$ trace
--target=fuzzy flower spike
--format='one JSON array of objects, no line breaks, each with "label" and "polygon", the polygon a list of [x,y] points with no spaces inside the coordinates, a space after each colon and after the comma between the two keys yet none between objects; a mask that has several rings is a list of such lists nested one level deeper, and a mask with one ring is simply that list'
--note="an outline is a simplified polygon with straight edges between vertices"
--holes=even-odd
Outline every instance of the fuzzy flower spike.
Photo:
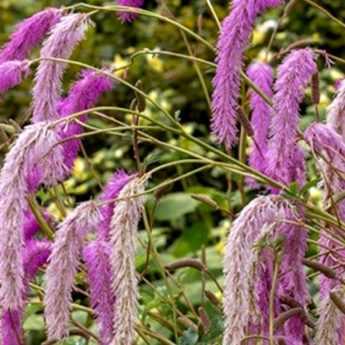
[{"label": "fuzzy flower spike", "polygon": [[90,22],[86,14],[70,14],[62,18],[60,22],[53,28],[50,35],[43,45],[40,56],[42,59],[38,68],[35,79],[35,84],[33,88],[33,116],[32,121],[36,122],[44,120],[53,120],[58,118],[58,102],[60,101],[61,85],[61,79],[67,63],[48,60],[51,58],[55,58],[68,59],[71,55],[76,45],[84,38],[86,29],[88,28]]},{"label": "fuzzy flower spike", "polygon": [[41,42],[46,34],[51,28],[54,25],[58,22],[62,14],[61,10],[54,8],[49,8],[45,10],[37,13],[29,18],[26,19],[18,25],[8,41],[0,51],[0,63],[12,60],[23,60],[27,58],[31,50]]},{"label": "fuzzy flower spike", "polygon": [[[268,142],[268,135],[271,117],[271,108],[255,91],[251,90],[250,93],[250,107],[252,112],[251,123],[254,133],[253,141],[254,141],[249,158],[249,162],[250,166],[265,174],[266,166],[266,157]],[[249,66],[247,73],[249,77],[267,96],[272,97],[273,72],[271,67],[267,64],[258,62]],[[255,186],[255,182],[250,179],[250,184]]]},{"label": "fuzzy flower spike", "polygon": [[236,141],[237,130],[236,126],[236,122],[238,107],[238,101],[240,89],[240,72],[243,62],[243,55],[246,48],[257,17],[259,15],[268,8],[278,6],[282,3],[282,0],[233,0],[230,15],[224,19],[217,45],[217,56],[216,60],[217,66],[216,74],[213,80],[214,89],[212,99],[212,110],[213,114],[212,123],[212,130],[219,142],[224,144],[227,148],[231,148]]},{"label": "fuzzy flower spike", "polygon": [[[81,73],[81,77],[72,87],[68,95],[60,103],[58,107],[58,112],[60,117],[65,117],[74,113],[82,111],[92,107],[97,103],[102,94],[111,90],[113,86],[113,83],[111,79],[103,74],[93,71],[86,70]],[[66,166],[71,169],[79,151],[80,144],[80,140],[73,139],[66,142],[63,145]],[[81,134],[83,131],[83,126],[79,123],[72,121],[61,126],[59,133],[62,139],[68,138],[75,135]],[[88,116],[84,115],[78,118],[80,122],[86,122]]]},{"label": "fuzzy flower spike", "polygon": [[267,154],[268,160],[267,174],[272,177],[284,183],[288,184],[295,181],[302,183],[304,179],[304,157],[302,152],[296,143],[299,120],[299,112],[300,104],[304,97],[305,90],[313,75],[317,70],[313,52],[308,48],[293,51],[288,55],[280,66],[279,65],[277,80],[274,86],[275,93],[273,99],[274,114],[271,125],[271,137]]},{"label": "fuzzy flower spike", "polygon": [[4,309],[20,309],[23,301],[22,297],[24,289],[24,274],[22,252],[23,242],[23,231],[25,211],[28,209],[27,201],[28,193],[28,188],[27,181],[33,169],[38,169],[40,173],[36,181],[39,184],[43,182],[48,186],[56,183],[64,178],[66,170],[63,161],[62,150],[58,143],[59,139],[53,129],[48,125],[44,123],[35,124],[27,127],[20,135],[14,145],[6,156],[5,161],[0,173],[0,253],[0,296],[1,304]]},{"label": "fuzzy flower spike", "polygon": [[[144,0],[117,0],[117,5],[131,7],[137,8],[141,8],[144,4]],[[118,14],[119,19],[124,23],[126,22],[128,23],[132,22],[136,19],[138,15],[137,13],[129,12],[125,12],[119,11]]]},{"label": "fuzzy flower spike", "polygon": [[[252,328],[259,330],[259,333],[267,331],[268,323],[268,299],[267,288],[270,289],[271,281],[271,273],[272,269],[269,266],[264,268],[265,262],[258,262],[257,254],[255,252],[254,245],[268,229],[273,233],[280,234],[285,226],[281,225],[284,220],[293,218],[291,211],[292,207],[288,202],[279,196],[268,196],[258,197],[245,207],[233,224],[227,242],[225,251],[224,266],[225,281],[224,300],[225,328],[223,341],[223,345],[236,345],[240,344],[243,337],[249,333]],[[261,272],[256,273],[252,272],[256,265],[258,267],[262,266]],[[272,259],[266,261],[271,263]]]},{"label": "fuzzy flower spike", "polygon": [[97,228],[97,239],[88,244],[83,251],[83,257],[87,269],[91,303],[96,315],[100,330],[100,337],[104,345],[110,344],[113,334],[113,320],[115,297],[112,291],[112,277],[110,259],[111,247],[109,243],[109,235],[111,220],[115,203],[110,201],[118,197],[119,193],[134,175],[129,175],[120,169],[110,178],[99,199],[103,204],[100,209],[102,219]]},{"label": "fuzzy flower spike", "polygon": [[71,295],[73,288],[75,276],[79,265],[82,247],[82,243],[86,234],[98,225],[100,220],[100,214],[95,202],[85,202],[72,211],[59,226],[53,246],[52,252],[46,272],[46,288],[44,301],[45,309],[45,314],[48,330],[48,339],[61,339],[68,335],[68,330],[70,311]]},{"label": "fuzzy flower spike", "polygon": [[21,83],[23,79],[29,75],[30,71],[29,65],[29,61],[25,60],[24,61],[14,60],[15,61],[10,61],[0,64],[0,94],[5,92]]},{"label": "fuzzy flower spike", "polygon": [[143,194],[146,180],[142,177],[135,177],[122,189],[118,196],[118,200],[115,206],[111,222],[110,237],[111,249],[110,258],[113,274],[112,290],[116,299],[114,311],[114,333],[111,345],[131,345],[135,337],[135,326],[137,315],[137,281],[135,263],[135,257],[138,226],[144,205],[145,197],[134,195]]},{"label": "fuzzy flower spike", "polygon": [[[34,278],[40,268],[46,263],[51,251],[51,243],[47,241],[31,240],[26,243],[24,250],[23,251],[24,275],[25,292],[23,297],[25,300],[30,281]],[[22,338],[23,338],[22,322],[24,311],[22,308],[17,310],[4,310],[1,319],[1,327],[2,345],[21,345],[24,343]]]},{"label": "fuzzy flower spike", "polygon": [[[325,344],[338,345],[345,343],[345,318],[343,313],[336,307],[331,298],[331,294],[335,293],[344,299],[344,291],[339,280],[345,279],[344,269],[338,262],[344,262],[345,255],[345,251],[337,249],[340,246],[321,231],[319,243],[329,249],[321,256],[320,260],[321,264],[331,268],[336,272],[338,279],[334,279],[324,276],[320,276],[320,295],[321,301],[318,310],[320,316],[316,328],[316,344]],[[345,144],[341,135],[328,125],[317,123],[313,123],[305,132],[305,139],[313,151],[319,157],[319,165],[322,175],[326,192],[325,202],[328,202],[328,196],[335,195],[343,192],[345,188]],[[336,204],[336,212],[340,220],[345,221],[345,201],[343,200]],[[341,237],[342,233],[336,226],[328,229]],[[336,249],[330,253],[331,249]]]},{"label": "fuzzy flower spike", "polygon": [[337,91],[337,95],[330,105],[328,111],[327,119],[327,123],[338,133],[343,137],[343,140],[345,140],[345,80],[342,80],[339,84]]}]

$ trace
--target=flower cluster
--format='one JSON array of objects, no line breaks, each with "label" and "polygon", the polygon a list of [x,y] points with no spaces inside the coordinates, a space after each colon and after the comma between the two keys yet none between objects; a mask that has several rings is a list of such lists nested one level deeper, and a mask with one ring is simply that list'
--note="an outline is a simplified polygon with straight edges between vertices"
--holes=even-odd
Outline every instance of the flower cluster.
[{"label": "flower cluster", "polygon": [[[90,15],[51,8],[22,21],[0,52],[0,93],[5,93],[28,77],[33,65],[39,61],[34,80],[31,124],[24,127],[7,153],[0,174],[0,313],[1,345],[23,345],[24,337],[22,326],[30,284],[41,268],[46,266],[44,278],[44,312],[49,343],[68,337],[76,276],[82,263],[90,292],[90,300],[99,328],[99,340],[104,345],[132,345],[135,341],[138,301],[138,282],[135,261],[139,227],[145,204],[145,186],[151,173],[128,173],[122,170],[115,172],[95,200],[83,202],[70,211],[58,225],[51,215],[37,204],[36,195],[39,188],[50,188],[62,182],[70,175],[81,146],[80,136],[100,97],[114,88],[112,70],[92,68],[83,71],[65,96],[62,91],[64,73],[74,49],[85,37],[87,29],[91,26]],[[329,272],[320,278],[320,301],[314,339],[317,344],[342,345],[345,341],[345,317],[336,302],[345,298],[343,265],[345,250],[338,245],[343,243],[343,225],[345,221],[345,201],[343,195],[345,187],[345,81],[340,83],[334,100],[328,109],[327,124],[313,123],[302,133],[299,127],[301,106],[310,82],[317,73],[317,56],[311,48],[290,50],[274,74],[275,67],[267,62],[255,62],[248,67],[247,72],[252,88],[249,92],[250,121],[246,125],[251,141],[248,166],[234,160],[240,173],[249,172],[248,187],[262,188],[253,178],[258,176],[272,184],[246,206],[232,223],[225,250],[224,267],[224,345],[238,345],[257,337],[262,343],[299,345],[312,343],[307,310],[308,299],[307,278],[304,268],[308,234],[307,217],[308,212],[320,213],[323,221],[319,239],[320,249],[318,266]],[[256,20],[264,11],[282,4],[283,0],[233,0],[230,13],[223,21],[217,45],[216,74],[213,80],[212,119],[211,128],[218,140],[229,151],[237,141],[237,117],[244,116],[239,101],[244,56]],[[306,153],[298,141],[303,141],[319,168],[324,194],[324,205],[329,213],[314,209],[298,193],[305,183]],[[133,22],[144,0],[118,0],[116,6],[121,22]],[[42,43],[40,58],[30,61],[30,51]],[[40,238],[38,234],[45,226],[51,231],[49,240]]]}]

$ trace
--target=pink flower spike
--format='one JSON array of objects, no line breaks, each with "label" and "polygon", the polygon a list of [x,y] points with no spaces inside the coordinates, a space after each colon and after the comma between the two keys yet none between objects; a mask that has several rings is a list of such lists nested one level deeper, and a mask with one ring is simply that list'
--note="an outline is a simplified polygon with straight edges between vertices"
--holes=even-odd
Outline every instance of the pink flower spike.
[{"label": "pink flower spike", "polygon": [[0,65],[0,93],[3,93],[16,86],[20,84],[24,78],[26,78],[30,74],[29,61],[21,61],[15,60],[13,61],[5,62]]},{"label": "pink flower spike", "polygon": [[239,93],[240,91],[240,73],[243,63],[243,58],[244,52],[248,44],[257,16],[267,9],[271,7],[279,6],[282,2],[281,0],[233,0],[229,16],[224,19],[217,44],[217,55],[216,59],[217,67],[216,74],[213,80],[214,91],[212,97],[212,132],[217,138],[219,142],[224,144],[227,148],[231,148],[237,141],[237,128],[236,128]]},{"label": "pink flower spike", "polygon": [[71,294],[73,289],[75,276],[80,262],[81,251],[85,235],[99,224],[100,218],[100,214],[94,202],[85,202],[80,205],[70,213],[60,225],[57,232],[49,262],[46,272],[46,285],[44,301],[45,309],[45,316],[47,324],[49,339],[61,339],[68,335],[70,307],[72,297]]},{"label": "pink flower spike", "polygon": [[330,105],[328,109],[327,119],[327,123],[338,133],[342,136],[345,142],[345,80],[341,80],[337,89],[337,94],[335,98]]},{"label": "pink flower spike", "polygon": [[71,55],[76,45],[84,38],[86,30],[90,23],[88,17],[84,14],[69,14],[61,19],[61,20],[52,30],[50,35],[43,45],[40,56],[42,59],[38,68],[35,79],[35,84],[33,88],[33,117],[32,119],[33,123],[44,120],[53,120],[59,117],[57,110],[60,99],[61,87],[61,80],[67,63],[49,60],[49,58],[53,58],[68,59]]},{"label": "pink flower spike", "polygon": [[[271,125],[271,136],[267,155],[268,159],[268,165],[266,173],[270,176],[286,184],[290,184],[294,181],[304,181],[304,171],[300,171],[304,164],[300,161],[303,156],[297,150],[297,133],[299,122],[299,112],[300,104],[304,97],[305,90],[312,77],[316,73],[317,69],[312,50],[307,48],[292,51],[279,66],[277,80],[274,86],[275,93],[273,99],[274,114]],[[299,171],[299,176],[297,176],[297,168]],[[296,163],[296,156],[298,160]]]},{"label": "pink flower spike", "polygon": [[28,195],[27,179],[34,168],[40,171],[40,183],[44,182],[47,186],[59,182],[65,175],[65,168],[63,162],[62,150],[57,144],[59,139],[51,128],[46,123],[40,123],[35,125],[27,126],[21,134],[6,156],[5,161],[0,173],[0,222],[2,226],[0,228],[0,297],[3,309],[21,309],[23,302],[22,298],[24,290],[24,273],[22,253],[22,249],[24,242],[23,228],[24,224],[24,215],[28,207],[26,199]]},{"label": "pink flower spike", "polygon": [[48,9],[41,11],[26,19],[17,25],[9,40],[0,51],[0,63],[12,60],[23,60],[27,58],[31,50],[41,42],[46,34],[51,28],[54,25],[58,22],[62,14],[61,10],[54,8],[48,8]]},{"label": "pink flower spike", "polygon": [[[252,112],[251,123],[254,133],[252,149],[249,156],[249,165],[259,171],[265,174],[266,166],[266,157],[268,142],[269,127],[270,125],[272,108],[254,91],[250,89],[250,107]],[[248,76],[268,97],[272,97],[273,93],[272,89],[273,79],[273,73],[272,69],[268,64],[262,63],[255,63],[250,65],[247,71]],[[253,179],[249,179],[249,184],[254,187],[258,186]]]},{"label": "pink flower spike", "polygon": [[131,345],[135,337],[135,325],[137,317],[137,283],[135,261],[136,246],[138,227],[144,204],[144,196],[135,197],[135,195],[143,193],[146,180],[137,176],[129,182],[121,191],[118,196],[119,201],[116,203],[111,222],[110,236],[111,250],[110,258],[113,275],[112,290],[116,300],[114,308],[114,320],[113,324],[114,330],[113,337],[111,345]]},{"label": "pink flower spike", "polygon": [[113,330],[113,316],[115,299],[111,287],[111,282],[112,278],[110,262],[110,254],[111,250],[109,244],[100,240],[96,240],[87,245],[83,251],[83,258],[87,268],[88,276],[88,280],[90,288],[91,302],[92,307],[95,311],[100,329],[100,333],[102,344],[107,345],[109,344],[112,338]]},{"label": "pink flower spike", "polygon": [[[60,117],[65,117],[74,113],[82,111],[92,107],[97,103],[102,94],[112,89],[113,83],[109,77],[103,74],[93,71],[86,70],[81,73],[81,77],[72,87],[67,97],[61,101],[58,107],[58,112]],[[80,147],[80,140],[69,140],[63,144],[64,153],[66,166],[70,169],[72,168]],[[83,126],[73,120],[60,126],[59,131],[60,137],[64,139],[83,133]],[[79,121],[86,122],[88,117],[84,115],[79,117]]]},{"label": "pink flower spike", "polygon": [[[104,201],[109,201],[117,198],[119,194],[124,187],[130,180],[135,175],[130,175],[122,170],[118,170],[118,171],[114,173],[108,181],[106,185],[103,190],[102,194],[100,195],[99,200]],[[112,203],[107,203],[102,206],[100,210],[102,214],[102,220],[98,228],[98,236],[101,240],[108,241],[109,237],[110,225],[115,203],[111,202]]]},{"label": "pink flower spike", "polygon": [[[122,23],[126,23],[125,22],[129,23],[133,21],[137,18],[138,14],[136,13],[130,12],[126,12],[118,11],[117,14]],[[144,0],[117,0],[117,5],[131,7],[137,8],[141,8],[144,4]]]}]

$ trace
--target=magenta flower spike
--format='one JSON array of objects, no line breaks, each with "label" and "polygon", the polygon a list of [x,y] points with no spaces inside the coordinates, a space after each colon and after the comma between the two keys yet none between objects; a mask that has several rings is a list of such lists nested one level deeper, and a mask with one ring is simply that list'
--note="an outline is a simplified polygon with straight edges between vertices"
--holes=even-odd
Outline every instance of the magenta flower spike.
[{"label": "magenta flower spike", "polygon": [[0,64],[0,94],[5,92],[14,87],[20,84],[30,73],[29,62],[25,60],[26,61],[20,61],[17,60],[13,61],[5,62]]},{"label": "magenta flower spike", "polygon": [[96,240],[86,246],[83,251],[83,258],[87,268],[91,302],[92,307],[95,311],[100,329],[100,336],[103,344],[105,345],[109,344],[112,338],[113,330],[113,316],[115,299],[111,287],[111,282],[112,278],[110,262],[110,254],[111,250],[109,244],[100,240]]},{"label": "magenta flower spike", "polygon": [[[284,232],[285,228],[284,221],[294,216],[291,211],[292,207],[289,202],[277,195],[257,197],[244,208],[239,216],[234,222],[228,238],[225,250],[224,267],[225,281],[224,300],[225,327],[223,345],[235,345],[240,344],[248,329],[257,329],[262,327],[262,333],[268,329],[268,297],[266,288],[271,285],[272,260],[269,253],[263,253],[259,258],[253,247],[256,241],[269,234],[273,237]],[[251,271],[256,267],[260,267],[257,273]]]},{"label": "magenta flower spike", "polygon": [[[345,185],[344,173],[345,171],[345,144],[341,133],[338,134],[333,126],[315,123],[308,127],[304,135],[306,141],[317,156],[319,156],[319,166],[326,191],[326,196],[333,195],[343,192]],[[334,291],[343,295],[339,280],[331,279],[325,276],[320,276],[320,292],[321,302],[318,308],[318,312],[320,316],[317,325],[316,340],[318,344],[333,344],[337,345],[345,342],[345,317],[334,304],[330,298],[330,293]],[[338,263],[344,261],[345,255],[345,251],[339,249],[331,253],[326,252],[321,256],[320,261],[322,264],[332,268],[336,272],[339,279],[345,279],[344,269]],[[321,245],[321,255],[324,250],[322,246],[332,249],[336,249],[340,246],[335,241],[321,233],[319,241]],[[345,202],[341,201],[336,204],[337,215],[341,221],[345,221]],[[329,229],[341,237],[341,232],[335,227]],[[324,200],[327,201],[328,197]]]},{"label": "magenta flower spike", "polygon": [[9,40],[0,51],[0,64],[11,60],[23,60],[28,58],[30,51],[42,41],[47,33],[59,20],[62,14],[61,10],[54,8],[48,8],[48,9],[41,11],[26,19],[17,25]]},{"label": "magenta flower spike", "polygon": [[257,16],[267,9],[271,7],[279,6],[282,2],[281,0],[233,0],[229,16],[224,19],[218,41],[217,46],[217,56],[216,60],[217,66],[216,74],[213,80],[214,89],[212,99],[212,110],[213,114],[212,123],[212,130],[219,142],[224,144],[227,148],[231,148],[236,142],[237,131],[236,124],[240,86],[240,73],[243,63],[243,58],[244,52],[249,42],[250,36]]},{"label": "magenta flower spike", "polygon": [[[304,181],[304,172],[300,171],[297,177],[297,169],[304,165],[300,161],[302,156],[297,147],[297,133],[299,121],[299,108],[304,96],[305,90],[313,75],[318,70],[314,60],[314,53],[309,49],[300,49],[291,52],[279,67],[278,72],[277,80],[274,86],[275,93],[273,99],[274,115],[272,119],[271,132],[271,138],[269,142],[267,174],[283,183],[289,184],[296,180],[299,181]],[[296,163],[296,156],[299,161]]]},{"label": "magenta flower spike", "polygon": [[[251,90],[250,93],[250,107],[252,112],[251,123],[254,132],[252,149],[249,156],[249,165],[259,171],[265,174],[266,166],[266,157],[268,142],[268,138],[272,109],[255,91]],[[248,76],[268,97],[272,97],[273,93],[272,89],[273,79],[273,73],[272,69],[268,64],[262,63],[255,63],[250,65],[247,71]],[[251,178],[249,181],[250,185],[255,187],[257,185]]]},{"label": "magenta flower spike", "polygon": [[[102,94],[111,90],[113,86],[112,80],[108,77],[94,71],[83,71],[81,77],[72,87],[67,97],[61,101],[58,107],[58,113],[61,118],[93,107],[98,101]],[[80,144],[80,140],[69,140],[63,144],[64,153],[66,166],[71,169],[79,151]],[[59,134],[62,139],[65,139],[83,133],[83,126],[73,120],[61,126]],[[78,118],[81,122],[86,122],[88,116],[84,115]]]},{"label": "magenta flower spike", "polygon": [[[124,187],[134,176],[127,174],[124,170],[119,170],[113,174],[113,175],[108,181],[102,193],[99,197],[100,201],[108,201],[117,198],[119,194]],[[108,241],[109,237],[110,225],[115,203],[111,202],[112,203],[107,203],[102,206],[100,210],[102,214],[102,220],[98,228],[98,238],[104,241]]]},{"label": "magenta flower spike", "polygon": [[[40,228],[40,226],[37,221],[31,210],[26,210],[24,214],[24,225],[23,227],[24,239],[26,242],[33,239],[35,235],[39,232]],[[50,221],[51,219],[50,214],[49,216],[48,212],[44,212],[43,215],[46,221]]]},{"label": "magenta flower spike", "polygon": [[49,339],[61,339],[68,335],[70,312],[71,294],[73,289],[75,276],[79,265],[83,241],[86,234],[97,226],[100,221],[100,215],[97,206],[94,202],[86,202],[81,204],[69,214],[59,226],[56,236],[46,272],[46,285],[44,301],[45,309],[45,316],[47,324]]},{"label": "magenta flower spike", "polygon": [[337,89],[337,94],[335,98],[330,105],[328,109],[327,119],[327,123],[338,133],[342,136],[343,140],[345,140],[345,80],[341,80]]},{"label": "magenta flower spike", "polygon": [[116,202],[111,222],[110,237],[111,249],[110,260],[113,274],[112,289],[113,293],[116,298],[114,307],[113,334],[111,345],[131,345],[135,338],[135,325],[137,318],[137,283],[135,261],[136,246],[138,226],[140,220],[145,199],[142,195],[134,197],[143,193],[146,180],[140,177],[136,177],[126,184],[118,195],[119,201]]},{"label": "magenta flower spike", "polygon": [[21,326],[22,320],[22,312],[17,310],[6,310],[2,311],[1,320],[1,345],[24,345],[23,337],[24,339],[23,331]]},{"label": "magenta flower spike", "polygon": [[[25,288],[24,299],[26,299],[26,291],[29,287],[29,283],[35,276],[40,268],[46,263],[51,252],[51,243],[47,241],[32,240],[27,242],[25,247],[23,250],[23,255],[25,278]],[[1,345],[24,345],[23,336],[22,324],[23,314],[23,309],[11,310],[8,309],[3,311],[1,317]]]},{"label": "magenta flower spike", "polygon": [[28,207],[26,199],[28,195],[27,179],[30,175],[33,168],[40,170],[40,182],[48,186],[62,180],[65,175],[65,168],[63,162],[62,150],[57,146],[58,138],[53,130],[47,124],[41,123],[35,125],[27,126],[24,131],[20,134],[15,144],[6,156],[5,161],[0,173],[0,221],[2,225],[0,229],[0,297],[3,309],[20,309],[23,303],[24,279],[24,273],[22,253],[22,249],[24,242],[23,228],[24,224],[24,215]]},{"label": "magenta flower spike", "polygon": [[[345,172],[345,143],[341,135],[328,125],[314,123],[308,127],[304,134],[305,139],[312,149],[320,158],[320,167],[323,172],[323,178],[328,178],[325,182],[328,193],[335,194],[344,190],[345,186],[344,174]],[[345,219],[345,201],[340,201],[337,205],[337,209],[338,215],[341,219]]]},{"label": "magenta flower spike", "polygon": [[[117,14],[122,23],[128,22],[127,23],[133,22],[136,19],[138,15],[137,13],[130,12],[126,12],[118,11]],[[117,5],[124,6],[132,7],[137,8],[141,8],[144,4],[144,0],[117,0]]]},{"label": "magenta flower spike", "polygon": [[35,80],[35,84],[33,88],[33,116],[32,120],[34,123],[44,120],[54,120],[58,118],[58,102],[60,101],[61,85],[61,80],[67,63],[49,60],[49,58],[53,58],[68,59],[71,55],[76,45],[84,38],[86,30],[90,23],[86,14],[69,14],[61,19],[59,23],[53,27],[50,35],[44,43],[40,53],[41,61],[36,74]]}]

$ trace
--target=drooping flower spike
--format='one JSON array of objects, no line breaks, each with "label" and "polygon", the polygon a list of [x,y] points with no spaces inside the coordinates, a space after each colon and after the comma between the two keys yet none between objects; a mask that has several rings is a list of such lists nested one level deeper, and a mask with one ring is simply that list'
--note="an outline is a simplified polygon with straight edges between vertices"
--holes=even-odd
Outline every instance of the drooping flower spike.
[{"label": "drooping flower spike", "polygon": [[[336,345],[340,345],[344,344],[345,338],[345,319],[344,315],[340,309],[335,304],[331,298],[329,294],[321,300],[318,310],[320,316],[317,322],[316,327],[315,344]],[[341,300],[344,300],[345,296],[344,288],[333,289],[333,293],[337,294]]]},{"label": "drooping flower spike", "polygon": [[[59,117],[64,117],[93,107],[98,101],[102,94],[111,90],[113,86],[113,82],[109,77],[97,72],[85,70],[81,73],[81,77],[72,87],[67,97],[61,101],[58,107],[58,111]],[[69,140],[63,144],[63,148],[65,159],[65,163],[68,168],[71,169],[79,151],[80,140]],[[59,130],[59,134],[62,139],[65,139],[83,133],[83,128],[81,124],[73,121],[63,125]],[[86,122],[88,116],[84,115],[78,118],[80,122]]]},{"label": "drooping flower spike", "polygon": [[[124,6],[132,7],[137,8],[141,8],[144,4],[144,0],[117,0],[117,5]],[[137,13],[129,12],[125,12],[119,11],[117,14],[122,23],[128,22],[127,23],[134,21],[137,17],[138,15]]]},{"label": "drooping flower spike", "polygon": [[36,122],[44,120],[54,120],[58,118],[58,106],[61,96],[61,79],[66,66],[66,63],[49,60],[49,58],[55,58],[68,59],[71,55],[75,47],[84,37],[86,30],[91,22],[86,14],[69,14],[61,19],[61,20],[53,29],[50,35],[43,45],[40,56],[41,60],[35,78],[35,84],[33,88],[33,116],[32,121]]},{"label": "drooping flower spike", "polygon": [[90,297],[91,305],[95,312],[100,329],[100,337],[102,344],[106,345],[110,344],[114,330],[113,329],[113,319],[115,298],[116,298],[112,292],[111,285],[112,275],[111,271],[110,256],[111,249],[109,243],[101,240],[97,239],[86,246],[83,251],[83,259],[87,268],[88,277],[88,281],[90,288]]},{"label": "drooping flower spike", "polygon": [[213,114],[212,121],[212,130],[219,142],[224,144],[227,148],[231,148],[236,141],[237,132],[236,123],[238,107],[238,101],[240,90],[240,73],[243,63],[243,55],[246,48],[257,17],[259,15],[268,8],[278,6],[282,3],[282,0],[233,0],[229,16],[224,19],[218,41],[217,46],[217,56],[216,60],[217,66],[216,74],[213,81],[214,89],[212,99],[212,110]]},{"label": "drooping flower spike", "polygon": [[253,248],[255,243],[268,228],[272,227],[271,232],[280,235],[285,232],[285,226],[284,221],[294,219],[293,208],[288,202],[279,196],[266,196],[256,198],[244,208],[239,216],[233,224],[227,242],[225,251],[224,266],[225,281],[224,300],[225,328],[223,342],[224,345],[238,345],[251,328],[264,332],[268,327],[267,323],[268,308],[269,302],[264,289],[271,285],[270,266],[263,269],[265,262],[264,257],[262,262],[256,262],[256,266],[262,268],[257,281],[253,281],[253,275],[250,273],[257,254]]},{"label": "drooping flower spike", "polygon": [[56,183],[65,177],[65,167],[63,163],[62,149],[57,144],[59,139],[53,129],[48,125],[44,123],[35,124],[27,127],[19,136],[14,145],[6,156],[5,161],[0,173],[0,253],[0,297],[3,309],[20,309],[23,303],[24,279],[24,273],[22,253],[22,248],[24,243],[23,228],[25,211],[28,209],[27,200],[29,190],[28,185],[28,179],[30,179],[33,170],[39,171],[39,176],[35,176],[35,183],[39,184],[43,183],[48,186]]},{"label": "drooping flower spike", "polygon": [[[250,106],[252,114],[251,119],[251,125],[254,133],[252,149],[249,156],[249,165],[254,168],[263,173],[265,173],[266,167],[266,158],[268,141],[268,137],[271,118],[271,108],[255,91],[251,90],[250,93]],[[272,97],[273,93],[272,89],[273,79],[273,72],[271,67],[267,64],[258,62],[249,66],[247,72],[248,76],[268,97]],[[249,182],[251,186],[256,186],[256,184],[252,179]]]},{"label": "drooping flower spike", "polygon": [[119,193],[134,175],[129,175],[120,169],[109,179],[102,193],[98,199],[102,202],[106,202],[100,208],[101,216],[101,220],[97,227],[97,239],[89,244],[83,251],[83,256],[88,273],[88,283],[90,288],[91,302],[92,306],[95,311],[100,329],[100,335],[101,339],[104,344],[109,344],[112,338],[113,332],[113,321],[115,297],[112,291],[112,278],[110,262],[110,247],[109,242],[110,238],[109,234],[111,219],[113,214],[115,202],[111,201],[118,197]]},{"label": "drooping flower spike", "polygon": [[15,60],[14,61],[10,61],[0,64],[0,94],[5,92],[14,87],[20,84],[24,78],[28,76],[30,72],[29,62],[26,60],[23,61]]},{"label": "drooping flower spike", "polygon": [[342,136],[343,140],[345,140],[345,80],[341,80],[337,89],[337,95],[330,105],[328,109],[327,119],[327,123],[338,133]]},{"label": "drooping flower spike", "polygon": [[[47,241],[30,240],[26,244],[23,250],[24,274],[25,278],[24,279],[25,290],[23,298],[26,299],[26,296],[30,281],[32,281],[39,269],[41,267],[46,263],[51,252],[51,243]],[[3,310],[1,317],[1,345],[23,345],[23,336],[22,323],[24,309],[22,308],[15,310]]]},{"label": "drooping flower spike", "polygon": [[299,112],[300,104],[303,99],[305,90],[313,75],[318,70],[314,60],[314,53],[309,49],[299,49],[291,52],[279,67],[278,72],[277,80],[274,86],[275,93],[273,99],[274,115],[272,119],[271,132],[271,138],[269,143],[268,156],[269,158],[267,172],[270,176],[284,183],[288,184],[294,181],[302,182],[304,179],[304,173],[300,176],[296,176],[296,166],[303,166],[303,155],[297,145],[297,133],[299,121]]},{"label": "drooping flower spike", "polygon": [[[115,200],[113,199],[117,198],[120,192],[123,188],[130,180],[134,175],[127,174],[124,170],[120,170],[113,174],[113,175],[109,180],[104,188],[102,193],[99,198],[102,201]],[[109,241],[109,235],[111,219],[113,214],[115,202],[110,203],[106,203],[101,207],[102,219],[101,223],[97,230],[97,234],[98,238],[104,241]]]},{"label": "drooping flower spike", "polygon": [[[327,194],[335,194],[343,191],[345,187],[345,181],[344,177],[345,169],[345,143],[340,135],[330,126],[318,123],[312,123],[304,133],[305,140],[319,157],[323,174],[322,178],[328,178],[324,183],[327,189]],[[340,218],[345,219],[345,201],[340,201],[337,205],[337,211]]]},{"label": "drooping flower spike", "polygon": [[144,191],[146,179],[139,177],[135,177],[122,189],[118,196],[118,200],[115,206],[111,222],[110,237],[111,249],[110,258],[113,276],[112,289],[114,295],[116,299],[114,309],[114,333],[111,345],[131,345],[135,337],[135,325],[137,318],[137,281],[135,263],[136,244],[137,240],[138,225],[141,218],[145,198],[141,195]]},{"label": "drooping flower spike", "polygon": [[[305,139],[315,154],[319,159],[319,167],[322,173],[323,184],[325,189],[325,203],[329,202],[328,198],[343,192],[345,187],[345,143],[342,136],[343,132],[338,134],[333,126],[316,123],[309,126],[304,135]],[[323,275],[320,278],[320,292],[321,302],[318,308],[319,317],[317,326],[316,339],[316,344],[331,344],[338,345],[344,343],[345,339],[345,317],[334,304],[330,295],[333,291],[339,291],[343,295],[345,294],[340,290],[341,285],[339,280],[330,278]],[[321,255],[320,260],[321,264],[331,268],[335,271],[339,279],[345,279],[345,273],[343,267],[339,263],[345,261],[345,250],[337,250],[331,253],[323,253],[323,246],[331,250],[337,248],[338,244],[321,231],[319,242],[321,246]],[[345,200],[340,200],[333,209],[339,219],[345,222]],[[336,227],[329,228],[336,235],[342,236],[342,232]]]},{"label": "drooping flower spike", "polygon": [[68,335],[70,312],[71,295],[74,284],[75,277],[79,265],[83,242],[85,235],[99,224],[100,218],[100,214],[95,202],[84,202],[71,212],[59,226],[53,246],[52,252],[46,272],[46,285],[44,301],[45,309],[44,313],[46,319],[49,339],[61,339]]},{"label": "drooping flower spike", "polygon": [[0,51],[0,64],[11,60],[23,60],[28,58],[30,51],[42,41],[47,33],[59,20],[63,11],[55,8],[48,8],[48,9],[41,11],[26,19],[16,27],[9,40]]}]

